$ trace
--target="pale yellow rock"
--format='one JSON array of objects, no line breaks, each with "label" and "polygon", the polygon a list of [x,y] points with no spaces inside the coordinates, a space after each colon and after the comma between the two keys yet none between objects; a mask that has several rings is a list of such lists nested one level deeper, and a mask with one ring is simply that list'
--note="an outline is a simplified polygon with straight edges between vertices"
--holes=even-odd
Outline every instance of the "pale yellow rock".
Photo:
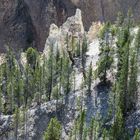
[{"label": "pale yellow rock", "polygon": [[4,62],[5,64],[5,59],[6,55],[3,53],[1,53],[0,56],[0,64],[1,66]]},{"label": "pale yellow rock", "polygon": [[90,44],[92,41],[93,40],[98,37],[98,34],[103,25],[103,24],[100,23],[102,22],[93,22],[87,34],[87,38]]},{"label": "pale yellow rock", "polygon": [[[81,11],[82,10],[78,9],[77,8],[76,13],[74,16],[68,18],[64,24],[59,28],[54,24],[51,24],[48,38],[47,38],[45,46],[43,53],[44,53],[46,57],[49,51],[49,47],[54,47],[54,52],[57,48],[58,47],[61,53],[62,50],[68,50],[64,47],[67,47],[67,44],[70,44],[72,42],[72,38],[74,38],[75,45],[76,43],[76,42],[82,39],[84,34],[84,29],[82,19]],[[69,38],[67,43],[66,41],[67,36],[68,37]]]}]

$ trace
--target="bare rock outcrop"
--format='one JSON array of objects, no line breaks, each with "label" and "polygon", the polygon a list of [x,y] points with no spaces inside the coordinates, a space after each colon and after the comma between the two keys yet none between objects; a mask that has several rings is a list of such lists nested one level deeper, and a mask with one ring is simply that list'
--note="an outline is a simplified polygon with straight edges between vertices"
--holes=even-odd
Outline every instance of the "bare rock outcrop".
[{"label": "bare rock outcrop", "polygon": [[[64,46],[65,48],[68,42],[71,42],[72,37],[77,41],[83,37],[84,33],[84,29],[82,19],[81,11],[82,10],[78,9],[77,8],[76,13],[74,16],[68,18],[65,23],[61,26],[60,25],[60,29],[57,25],[53,24],[51,24],[50,29],[49,35],[46,41],[45,47],[44,50],[44,54],[47,55],[49,47],[53,47],[55,48],[59,47],[59,50],[61,50]],[[67,43],[66,41],[67,36],[69,39],[69,40]]]},{"label": "bare rock outcrop", "polygon": [[37,48],[42,51],[44,48],[47,36],[49,35],[49,29],[51,24],[54,23],[58,26],[62,25],[66,21],[67,17],[74,15],[75,11],[77,8],[81,9],[82,13],[84,27],[87,31],[91,25],[93,21],[112,21],[112,22],[116,20],[117,13],[120,11],[126,15],[129,8],[132,9],[133,16],[136,22],[139,22],[140,18],[140,0],[1,0],[0,3],[0,52],[5,52],[5,45],[9,45],[11,47],[15,49],[25,49],[31,46]]},{"label": "bare rock outcrop", "polygon": [[9,138],[9,135],[12,135],[10,133],[14,130],[13,123],[13,117],[9,115],[0,115],[0,139],[3,140],[8,140],[6,139],[11,140],[15,140],[11,138]]},{"label": "bare rock outcrop", "polygon": [[[26,112],[25,113],[26,119],[24,123],[20,122],[20,125],[18,131],[18,136],[17,136],[19,140],[25,140],[23,139],[34,140],[42,140],[43,138],[44,132],[46,129],[51,118],[57,116],[60,121],[61,119],[61,115],[63,107],[63,105],[62,101],[59,101],[56,103],[57,102],[54,100],[51,101],[46,103],[42,103],[41,105],[36,105],[35,102],[31,108]],[[0,139],[3,140],[15,140],[15,136],[14,117],[9,115],[1,115],[0,118]],[[56,105],[56,104],[57,104],[57,108]]]}]

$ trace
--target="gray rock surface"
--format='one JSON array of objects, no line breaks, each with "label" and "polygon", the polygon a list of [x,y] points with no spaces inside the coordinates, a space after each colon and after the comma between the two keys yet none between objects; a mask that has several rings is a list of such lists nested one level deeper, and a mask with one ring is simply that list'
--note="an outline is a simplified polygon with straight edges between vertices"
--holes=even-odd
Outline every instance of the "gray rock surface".
[{"label": "gray rock surface", "polygon": [[35,47],[41,50],[44,48],[45,41],[48,34],[49,27],[51,23],[56,23],[57,25],[61,25],[65,20],[70,15],[74,14],[75,10],[74,5],[68,0],[1,0],[0,3],[0,51],[3,52],[5,51],[5,45],[7,45],[15,49],[25,49],[31,46]]},{"label": "gray rock surface", "polygon": [[9,134],[12,135],[10,133],[12,132],[14,128],[13,125],[13,117],[12,116],[0,115],[0,139],[3,140],[12,140],[12,138],[9,139]]},{"label": "gray rock surface", "polygon": [[[59,118],[57,119],[61,119],[61,113],[63,112],[63,108],[64,106],[62,101],[58,101],[57,104],[57,109],[56,106],[56,101],[54,100],[51,101],[46,103],[41,104],[40,106],[35,103],[33,105],[26,113],[27,122],[25,124],[25,122],[21,125],[19,126],[18,133],[18,139],[21,140],[27,139],[28,140],[42,140],[43,138],[44,131],[45,131],[51,118],[55,117],[56,116]],[[7,116],[1,115],[0,118],[0,140],[15,140],[14,133],[14,120],[12,116]]]}]

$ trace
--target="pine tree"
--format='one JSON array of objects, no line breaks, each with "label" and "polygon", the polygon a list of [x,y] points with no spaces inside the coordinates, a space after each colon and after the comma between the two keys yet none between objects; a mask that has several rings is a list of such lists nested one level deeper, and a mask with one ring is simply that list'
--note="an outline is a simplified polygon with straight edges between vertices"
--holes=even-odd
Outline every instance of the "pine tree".
[{"label": "pine tree", "polygon": [[76,53],[76,41],[74,36],[72,34],[71,45],[72,53],[72,57],[75,57]]},{"label": "pine tree", "polygon": [[33,93],[37,95],[35,96],[39,96],[38,97],[37,101],[38,100],[37,102],[39,106],[41,102],[41,98],[43,93],[44,88],[43,90],[44,86],[43,79],[44,79],[43,75],[44,77],[43,73],[44,71],[43,66],[40,65],[40,63],[41,63],[39,59],[37,59],[35,68],[33,72],[33,84],[34,82],[33,87],[33,91],[31,92],[35,92]]},{"label": "pine tree", "polygon": [[115,118],[114,123],[111,129],[111,137],[112,135],[111,139],[115,140],[119,140],[125,138],[123,137],[124,135],[124,131],[125,133],[124,128],[124,121],[122,112],[120,108],[118,107]]},{"label": "pine tree", "polygon": [[75,88],[76,84],[76,71],[74,69],[73,74],[73,91],[75,94],[76,86]]},{"label": "pine tree", "polygon": [[18,140],[18,135],[19,121],[19,115],[20,117],[19,112],[18,106],[15,111],[15,117],[14,115],[15,119],[15,140]]},{"label": "pine tree", "polygon": [[76,52],[76,56],[79,57],[81,56],[81,50],[80,39],[79,42],[77,44]]},{"label": "pine tree", "polygon": [[87,140],[88,131],[89,130],[85,127],[83,131],[83,140]]},{"label": "pine tree", "polygon": [[34,70],[35,68],[36,62],[38,55],[36,50],[30,47],[31,48],[28,48],[26,52],[27,56],[27,62]]},{"label": "pine tree", "polygon": [[137,53],[139,53],[140,49],[140,27],[139,27],[137,35],[136,34],[135,46],[137,50]]},{"label": "pine tree", "polygon": [[85,34],[82,44],[82,55],[85,55],[88,49],[88,47],[86,35]]},{"label": "pine tree", "polygon": [[28,139],[28,129],[27,125],[28,117],[28,113],[27,109],[28,111],[27,106],[25,106],[23,111],[24,113],[23,112],[24,116],[24,138],[25,140]]},{"label": "pine tree", "polygon": [[86,78],[86,83],[88,87],[88,94],[90,95],[91,94],[91,90],[92,80],[93,79],[92,76],[93,78],[92,71],[92,63],[91,61],[88,71]]},{"label": "pine tree", "polygon": [[21,75],[19,69],[17,69],[17,70],[16,74],[17,72],[16,78],[16,82],[17,84],[15,86],[15,97],[14,95],[16,103],[18,107],[18,109],[21,105],[21,101],[23,90],[23,81],[21,77]]},{"label": "pine tree", "polygon": [[24,104],[25,108],[28,106],[29,100],[30,99],[32,94],[31,89],[33,90],[34,89],[33,86],[34,86],[33,79],[33,69],[28,65],[26,65],[25,72],[24,88]]},{"label": "pine tree", "polygon": [[95,140],[93,139],[94,135],[94,131],[95,125],[94,127],[95,123],[94,125],[95,121],[95,120],[96,119],[92,118],[90,123],[89,134],[89,140]]},{"label": "pine tree", "polygon": [[127,112],[127,102],[129,98],[128,97],[128,86],[129,70],[129,60],[130,54],[129,56],[130,50],[130,27],[129,22],[128,24],[124,24],[120,29],[119,27],[118,36],[118,40],[116,44],[117,46],[118,63],[117,66],[118,70],[117,72],[116,91],[119,97],[119,106],[122,111],[123,115],[125,116]]},{"label": "pine tree", "polygon": [[52,118],[50,121],[50,122],[46,131],[44,135],[44,140],[60,140],[61,134],[61,125],[57,119],[56,118]]},{"label": "pine tree", "polygon": [[136,61],[137,58],[135,52],[133,52],[131,56],[130,63],[130,74],[128,88],[128,95],[129,101],[127,103],[127,109],[128,111],[135,107],[135,106],[137,99],[137,59]]},{"label": "pine tree", "polygon": [[73,138],[74,136],[73,140],[77,140],[78,130],[78,122],[79,121],[75,120],[73,133]]},{"label": "pine tree", "polygon": [[129,45],[128,43],[126,44],[124,49],[125,53],[122,58],[123,60],[123,62],[120,74],[119,80],[119,84],[118,88],[119,86],[117,93],[119,93],[120,97],[120,104],[119,102],[120,108],[121,108],[124,115],[126,114],[127,107],[128,93],[127,95],[128,91],[128,79],[129,63]]},{"label": "pine tree", "polygon": [[48,62],[47,61],[48,65],[48,84],[47,82],[48,88],[48,100],[52,99],[51,98],[51,96],[53,85],[53,67],[54,69],[53,65],[54,57],[53,46],[50,47]]},{"label": "pine tree", "polygon": [[0,116],[3,111],[3,107],[2,96],[2,68],[0,66]]},{"label": "pine tree", "polygon": [[106,129],[103,129],[102,136],[103,140],[107,140],[107,133]]},{"label": "pine tree", "polygon": [[86,56],[85,56],[88,48],[86,36],[85,35],[82,43],[81,58],[82,56],[81,60],[82,58],[81,62],[82,60],[81,64],[82,63],[83,74],[85,80],[86,79],[85,66],[86,60]]},{"label": "pine tree", "polygon": [[139,140],[140,138],[140,133],[138,129],[136,129],[134,137],[134,140]]},{"label": "pine tree", "polygon": [[63,64],[62,68],[63,66],[63,71],[61,72],[63,72],[61,80],[63,84],[63,88],[66,95],[70,92],[71,88],[71,74],[72,68],[71,67],[69,58],[65,55],[63,57],[63,62],[62,60]]},{"label": "pine tree", "polygon": [[14,54],[10,48],[7,50],[6,59],[5,66],[4,71],[5,69],[3,80],[7,81],[5,83],[5,88],[4,90],[7,100],[5,104],[5,110],[6,108],[5,112],[9,114],[12,114],[14,109],[14,85],[15,87],[14,83],[16,74],[16,64]]},{"label": "pine tree", "polygon": [[101,31],[99,36],[100,38],[100,47],[99,60],[97,64],[98,66],[97,71],[97,75],[101,81],[101,82],[106,83],[107,75],[107,70],[109,70],[113,62],[113,59],[111,53],[112,55],[112,49],[109,42],[110,25],[109,23],[106,23]]},{"label": "pine tree", "polygon": [[83,140],[83,134],[84,130],[85,116],[85,111],[82,111],[79,119],[79,140]]},{"label": "pine tree", "polygon": [[61,56],[60,61],[60,65],[59,78],[59,86],[60,96],[61,94],[62,85],[63,73],[63,60]]}]

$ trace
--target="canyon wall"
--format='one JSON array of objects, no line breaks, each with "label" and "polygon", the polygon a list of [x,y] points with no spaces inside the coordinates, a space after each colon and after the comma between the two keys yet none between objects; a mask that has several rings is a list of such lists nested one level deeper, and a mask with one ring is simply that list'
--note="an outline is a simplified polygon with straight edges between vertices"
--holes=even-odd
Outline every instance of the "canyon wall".
[{"label": "canyon wall", "polygon": [[25,49],[31,46],[36,48],[42,51],[44,47],[46,39],[48,35],[50,24],[54,23],[60,26],[69,16],[74,15],[76,8],[80,8],[82,11],[83,20],[85,29],[88,30],[93,21],[106,21],[108,20],[113,22],[116,18],[118,11],[120,11],[126,15],[129,8],[131,8],[134,16],[135,21],[139,22],[140,18],[140,0],[1,0],[0,3],[0,52],[4,52],[6,47],[9,46],[17,50]]}]

